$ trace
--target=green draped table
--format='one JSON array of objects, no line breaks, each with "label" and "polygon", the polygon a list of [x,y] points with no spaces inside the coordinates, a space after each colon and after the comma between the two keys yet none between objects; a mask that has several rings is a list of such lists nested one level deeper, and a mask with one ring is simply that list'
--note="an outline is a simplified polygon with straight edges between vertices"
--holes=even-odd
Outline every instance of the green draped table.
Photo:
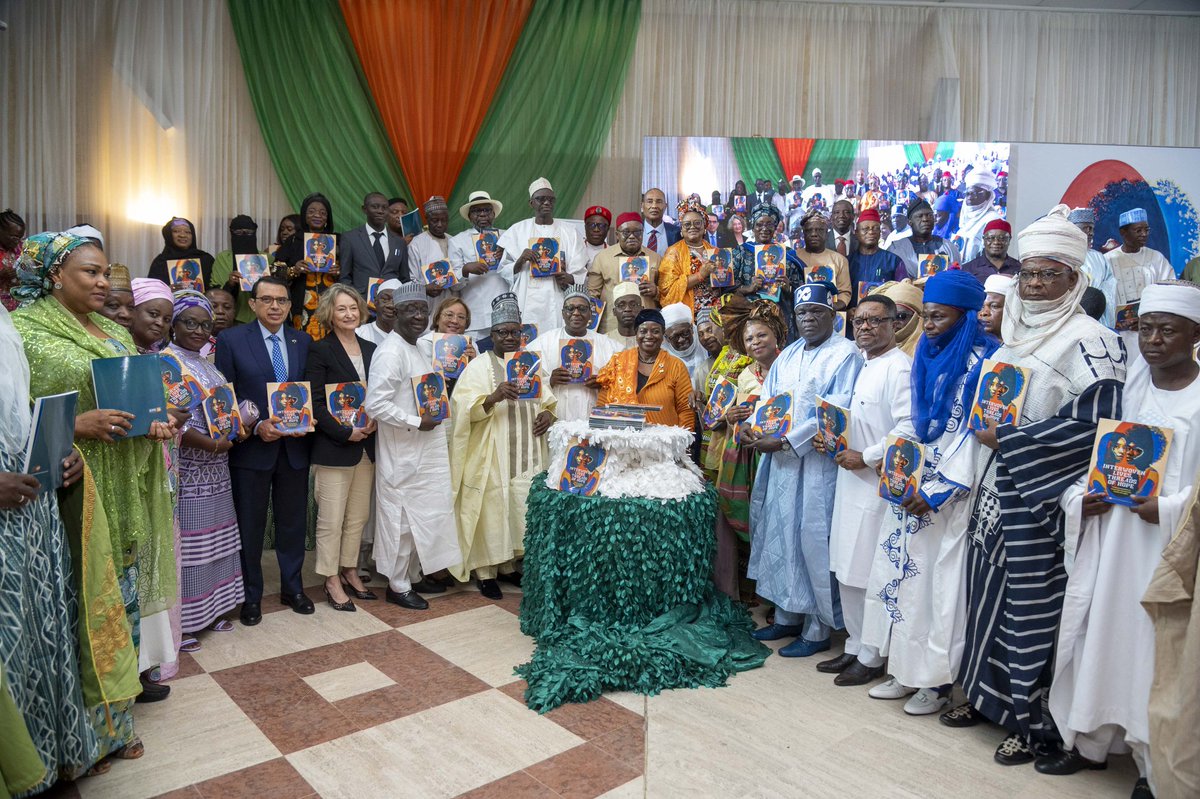
[{"label": "green draped table", "polygon": [[711,486],[682,500],[582,497],[545,487],[545,472],[534,479],[528,498],[520,626],[537,644],[531,661],[515,669],[529,683],[525,698],[528,707],[543,713],[568,702],[587,702],[607,691],[624,690],[650,695],[672,688],[724,685],[731,674],[761,666],[771,651],[749,635],[755,626],[746,608],[714,589],[711,579],[714,550],[715,493]]}]

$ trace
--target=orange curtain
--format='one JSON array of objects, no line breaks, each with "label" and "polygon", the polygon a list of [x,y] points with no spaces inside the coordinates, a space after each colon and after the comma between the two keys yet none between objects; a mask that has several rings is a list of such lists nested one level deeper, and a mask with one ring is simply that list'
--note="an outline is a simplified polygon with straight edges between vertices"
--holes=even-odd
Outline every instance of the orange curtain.
[{"label": "orange curtain", "polygon": [[937,149],[938,142],[920,142],[920,148],[925,160],[928,161],[933,160]]},{"label": "orange curtain", "polygon": [[343,16],[396,156],[418,206],[434,193],[449,197],[497,89],[534,0],[340,0]]},{"label": "orange curtain", "polygon": [[790,180],[791,176],[799,174],[808,182],[809,176],[804,172],[816,139],[805,139],[775,138],[774,142],[777,153],[784,170],[784,178]]}]

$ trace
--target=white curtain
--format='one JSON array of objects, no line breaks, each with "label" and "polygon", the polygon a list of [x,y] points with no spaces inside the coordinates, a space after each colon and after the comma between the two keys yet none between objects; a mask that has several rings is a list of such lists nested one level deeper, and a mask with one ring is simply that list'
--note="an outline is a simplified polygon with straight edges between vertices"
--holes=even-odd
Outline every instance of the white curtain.
[{"label": "white curtain", "polygon": [[643,0],[641,29],[611,133],[581,205],[603,204],[616,211],[636,208],[640,192],[642,136],[766,136],[916,141],[925,140],[1073,142],[1200,147],[1200,17],[902,6],[858,5],[755,0]]},{"label": "white curtain", "polygon": [[151,260],[163,248],[160,227],[173,216],[184,216],[197,225],[200,247],[213,253],[229,248],[228,222],[233,215],[246,212],[258,221],[260,244],[273,242],[277,221],[290,210],[263,142],[247,90],[227,8],[221,0],[40,0],[0,6],[10,30],[0,35],[0,96],[6,111],[0,137],[0,205],[12,207],[26,219],[30,233],[88,222],[104,232],[109,260],[127,264],[135,276],[145,274]]}]

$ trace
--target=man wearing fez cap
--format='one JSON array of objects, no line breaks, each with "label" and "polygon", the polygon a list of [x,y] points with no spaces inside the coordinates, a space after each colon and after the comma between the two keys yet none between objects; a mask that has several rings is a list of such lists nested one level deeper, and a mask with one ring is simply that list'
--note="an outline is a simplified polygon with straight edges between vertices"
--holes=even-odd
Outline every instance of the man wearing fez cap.
[{"label": "man wearing fez cap", "polygon": [[626,212],[618,215],[616,222],[616,244],[604,249],[593,258],[587,270],[586,287],[589,295],[606,304],[597,330],[604,333],[610,333],[616,329],[617,323],[612,304],[615,299],[613,292],[615,286],[621,282],[620,264],[630,257],[645,257],[649,269],[647,279],[638,283],[638,292],[642,298],[643,307],[652,308],[658,307],[657,277],[660,257],[655,251],[642,244],[644,225],[642,215],[636,212]]},{"label": "man wearing fez cap", "polygon": [[1104,254],[1094,249],[1095,212],[1089,207],[1073,209],[1068,216],[1068,220],[1082,231],[1087,238],[1087,251],[1084,264],[1080,271],[1087,276],[1090,286],[1095,288],[1103,294],[1105,302],[1105,308],[1099,319],[1106,327],[1113,329],[1115,325],[1116,280],[1110,263]]},{"label": "man wearing fez cap", "polygon": [[[1138,354],[1136,330],[1135,312],[1123,314],[1122,309],[1138,302],[1145,287],[1157,282],[1176,279],[1175,271],[1162,253],[1146,246],[1150,233],[1147,211],[1141,208],[1132,208],[1119,215],[1119,228],[1122,244],[1105,255],[1111,267],[1115,280],[1115,327],[1119,331],[1131,358]],[[1122,321],[1129,318],[1129,324]]]},{"label": "man wearing fez cap", "polygon": [[799,338],[781,352],[764,380],[762,401],[787,392],[791,395],[791,428],[781,437],[765,437],[744,425],[741,442],[758,450],[761,458],[751,496],[750,523],[752,534],[748,576],[757,581],[757,592],[776,606],[774,623],[754,632],[758,640],[796,639],[779,650],[783,657],[807,657],[830,648],[831,630],[843,627],[840,604],[831,572],[829,542],[834,493],[828,489],[836,482],[837,467],[833,460],[813,447],[812,440],[817,431],[815,399],[818,394],[838,406],[848,407],[852,387],[864,360],[854,344],[843,336],[833,334],[837,288],[830,282],[802,284],[796,288],[794,310]]}]

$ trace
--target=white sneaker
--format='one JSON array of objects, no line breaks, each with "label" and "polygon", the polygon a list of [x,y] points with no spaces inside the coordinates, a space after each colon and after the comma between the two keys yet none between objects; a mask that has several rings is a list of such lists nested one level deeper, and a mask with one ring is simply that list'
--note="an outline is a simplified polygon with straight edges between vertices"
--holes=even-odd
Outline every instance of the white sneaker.
[{"label": "white sneaker", "polygon": [[890,677],[887,681],[873,687],[868,691],[868,695],[872,698],[890,700],[900,699],[914,693],[917,689],[907,687],[898,682],[894,677]]},{"label": "white sneaker", "polygon": [[950,696],[939,696],[937,688],[922,688],[907,701],[903,709],[905,713],[916,716],[933,714],[938,712],[949,704]]}]

